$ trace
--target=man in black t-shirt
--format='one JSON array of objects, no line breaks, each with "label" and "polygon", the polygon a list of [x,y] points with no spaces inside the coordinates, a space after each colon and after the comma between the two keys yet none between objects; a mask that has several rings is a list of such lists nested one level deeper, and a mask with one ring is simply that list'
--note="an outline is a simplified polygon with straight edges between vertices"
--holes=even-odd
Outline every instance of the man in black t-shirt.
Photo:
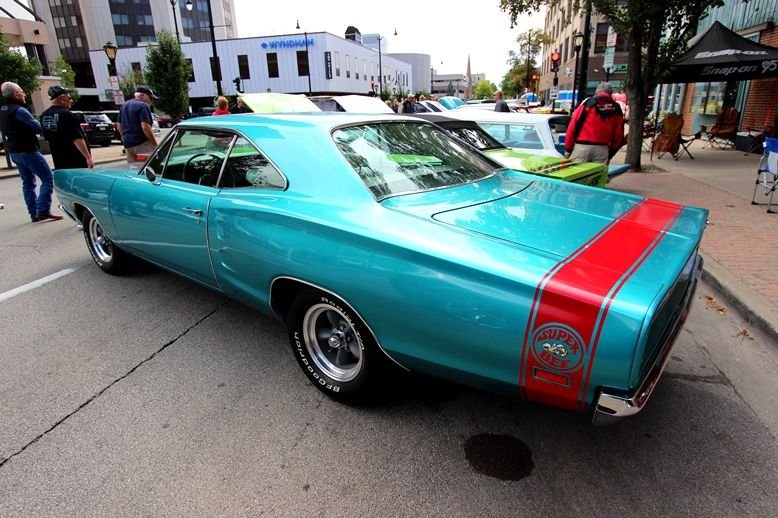
[{"label": "man in black t-shirt", "polygon": [[48,89],[49,96],[53,104],[41,114],[41,120],[44,136],[49,143],[54,164],[54,169],[73,168],[94,168],[94,163],[87,142],[86,137],[78,119],[70,110],[72,100],[69,90],[61,86],[53,86]]}]

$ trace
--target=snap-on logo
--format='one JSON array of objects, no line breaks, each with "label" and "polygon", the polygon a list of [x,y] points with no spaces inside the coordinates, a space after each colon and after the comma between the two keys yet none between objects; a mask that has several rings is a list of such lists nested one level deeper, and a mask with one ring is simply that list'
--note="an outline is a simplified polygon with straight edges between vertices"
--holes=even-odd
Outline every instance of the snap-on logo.
[{"label": "snap-on logo", "polygon": [[533,335],[532,344],[532,351],[537,360],[549,369],[564,372],[572,372],[578,370],[582,366],[584,355],[584,344],[582,338],[575,330],[568,326],[560,323],[548,323],[537,329]]}]

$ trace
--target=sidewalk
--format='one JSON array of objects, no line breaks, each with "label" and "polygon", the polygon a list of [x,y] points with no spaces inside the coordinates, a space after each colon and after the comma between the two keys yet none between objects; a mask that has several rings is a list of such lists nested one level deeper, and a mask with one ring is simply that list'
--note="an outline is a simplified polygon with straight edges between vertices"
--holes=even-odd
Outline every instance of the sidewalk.
[{"label": "sidewalk", "polygon": [[[124,160],[125,156],[122,152],[124,147],[117,142],[106,147],[92,147],[91,151],[95,164],[110,162],[118,160]],[[7,168],[6,153],[0,155],[0,179],[11,177],[16,177],[18,174],[15,168]],[[53,169],[53,162],[50,154],[44,155],[50,165]]]},{"label": "sidewalk", "polygon": [[[778,232],[778,214],[768,214],[765,206],[751,205],[760,155],[752,154],[744,156],[744,152],[732,149],[723,150],[705,148],[708,142],[699,140],[693,142],[690,148],[693,160],[684,154],[677,162],[670,155],[650,160],[648,152],[643,152],[641,159],[644,171],[626,173],[613,179],[608,188],[709,208],[709,223],[702,240],[701,251],[705,261],[703,277],[721,292],[724,297],[755,325],[778,341]],[[758,190],[756,203],[767,203],[763,190]],[[613,163],[623,163],[625,155],[623,151],[614,158]]]},{"label": "sidewalk", "polygon": [[[751,201],[760,155],[733,150],[705,149],[706,141],[694,141],[690,148],[694,161],[684,154],[677,162],[670,155],[650,160],[648,151],[642,154],[643,172],[626,173],[613,179],[607,188],[709,208],[709,224],[702,239],[701,251],[705,261],[704,278],[721,292],[723,296],[749,320],[778,341],[778,241],[778,214],[767,214],[765,206],[752,206]],[[121,146],[114,146],[92,149],[96,163],[104,163],[123,159]],[[15,169],[0,169],[0,179],[17,176]],[[616,164],[624,162],[625,152],[621,151],[612,161]],[[766,203],[766,198],[761,190],[757,194],[757,202]]]}]

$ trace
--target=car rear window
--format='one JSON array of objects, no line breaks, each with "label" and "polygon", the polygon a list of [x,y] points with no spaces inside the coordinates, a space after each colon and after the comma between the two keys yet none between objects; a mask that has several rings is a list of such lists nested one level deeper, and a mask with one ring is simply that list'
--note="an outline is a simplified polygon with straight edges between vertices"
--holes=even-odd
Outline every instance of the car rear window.
[{"label": "car rear window", "polygon": [[438,189],[473,182],[493,175],[498,168],[436,127],[428,124],[405,122],[382,122],[341,128],[332,133],[335,143],[366,186],[378,200],[394,195]]},{"label": "car rear window", "polygon": [[84,119],[85,117],[86,122],[93,123],[106,123],[110,124],[111,122],[107,115],[101,113],[99,114],[84,114]]}]

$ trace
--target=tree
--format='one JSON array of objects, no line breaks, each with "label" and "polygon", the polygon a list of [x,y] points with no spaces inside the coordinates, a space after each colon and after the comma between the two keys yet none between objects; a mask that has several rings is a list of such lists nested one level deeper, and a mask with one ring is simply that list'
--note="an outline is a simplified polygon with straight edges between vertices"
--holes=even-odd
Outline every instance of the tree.
[{"label": "tree", "polygon": [[537,72],[537,65],[536,58],[540,53],[544,45],[550,44],[552,40],[550,36],[540,29],[532,29],[519,35],[516,40],[518,47],[518,52],[510,49],[508,63],[512,67],[503,79],[502,88],[504,92],[511,93],[515,92],[518,95],[520,91],[532,87],[531,75]]},{"label": "tree", "polygon": [[74,104],[77,102],[80,96],[75,86],[75,73],[69,63],[60,55],[51,62],[49,66],[52,74],[60,77],[60,81],[62,85],[70,90],[70,95]]},{"label": "tree", "polygon": [[450,96],[454,96],[455,92],[452,81],[449,81],[447,88],[447,95]]},{"label": "tree", "polygon": [[476,99],[492,98],[495,90],[494,85],[487,80],[480,80],[476,85],[473,91],[473,98]]},{"label": "tree", "polygon": [[[630,108],[629,133],[626,162],[632,165],[633,169],[640,170],[643,126],[645,118],[645,105],[649,94],[661,80],[663,74],[686,47],[689,38],[695,34],[698,22],[705,14],[709,8],[723,5],[723,0],[653,0],[649,2],[642,0],[582,0],[573,0],[573,13],[589,7],[600,13],[616,32],[626,35],[630,43],[629,47],[627,79],[625,88]],[[520,14],[535,12],[545,5],[559,5],[558,0],[500,0],[500,8],[508,14],[513,25]]]},{"label": "tree", "polygon": [[381,100],[385,101],[391,99],[392,95],[392,92],[389,84],[382,82],[382,87],[380,92],[380,96]]},{"label": "tree", "polygon": [[40,88],[41,82],[39,77],[43,71],[41,65],[36,58],[29,58],[22,54],[8,47],[4,34],[0,31],[0,81],[4,82],[9,81],[13,82],[19,85],[28,95]]},{"label": "tree", "polygon": [[180,47],[173,35],[166,31],[159,31],[157,35],[157,43],[148,47],[146,54],[146,65],[144,71],[146,81],[159,97],[155,104],[163,112],[174,117],[186,112],[189,104],[189,91],[188,80],[191,74],[191,67],[184,57]]},{"label": "tree", "polygon": [[118,77],[119,83],[119,87],[125,99],[132,99],[137,86],[144,85],[145,83],[144,77],[141,71],[127,67],[124,71],[119,73]]}]

